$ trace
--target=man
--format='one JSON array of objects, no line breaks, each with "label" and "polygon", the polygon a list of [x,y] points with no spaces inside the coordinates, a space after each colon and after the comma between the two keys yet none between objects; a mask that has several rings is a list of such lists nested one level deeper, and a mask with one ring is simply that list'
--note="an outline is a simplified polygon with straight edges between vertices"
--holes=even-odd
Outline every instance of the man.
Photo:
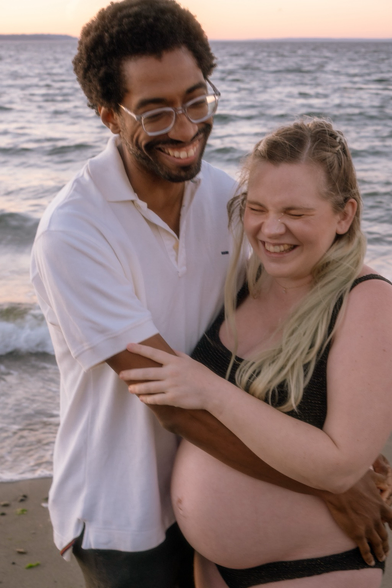
[{"label": "man", "polygon": [[[53,483],[50,494],[50,509],[56,545],[67,560],[72,547],[89,587],[165,588],[192,585],[188,548],[175,523],[169,493],[171,470],[178,442],[177,437],[163,428],[150,410],[129,393],[117,375],[124,368],[148,365],[149,361],[126,351],[127,342],[142,342],[165,350],[178,349],[189,353],[222,304],[223,285],[231,249],[226,220],[226,203],[236,190],[234,180],[201,160],[220,94],[208,79],[215,62],[205,35],[195,18],[173,0],[127,0],[107,6],[83,29],[73,67],[90,104],[114,135],[103,153],[88,162],[78,175],[62,190],[46,212],[40,224],[33,251],[32,279],[50,330],[61,375],[61,422],[55,447]],[[230,465],[250,475],[302,492],[323,495],[284,477],[259,460],[208,413],[159,407],[153,409],[164,427],[181,434]],[[370,474],[355,490],[340,498],[322,495],[335,517],[357,540],[365,557],[372,561],[367,539],[380,559],[387,548],[386,534],[379,517],[392,521],[391,511],[380,501]],[[369,501],[361,488],[368,488]]]}]

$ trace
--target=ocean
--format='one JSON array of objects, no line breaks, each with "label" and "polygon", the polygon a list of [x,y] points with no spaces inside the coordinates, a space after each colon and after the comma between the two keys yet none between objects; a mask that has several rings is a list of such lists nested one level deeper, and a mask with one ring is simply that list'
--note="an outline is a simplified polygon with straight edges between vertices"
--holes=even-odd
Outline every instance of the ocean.
[{"label": "ocean", "polygon": [[[43,211],[60,189],[86,161],[104,148],[110,132],[89,108],[74,76],[71,62],[78,43],[74,39],[26,40],[0,41],[0,382],[0,481],[11,481],[51,475],[53,446],[59,419],[59,377],[48,332],[29,280],[29,256],[36,229]],[[352,151],[364,200],[363,224],[368,238],[367,262],[385,276],[392,280],[392,168],[390,155],[392,142],[392,42],[372,41],[297,41],[211,42],[218,61],[212,80],[222,94],[213,132],[205,153],[205,159],[233,175],[237,173],[241,159],[267,131],[303,115],[327,116],[345,133]]]}]

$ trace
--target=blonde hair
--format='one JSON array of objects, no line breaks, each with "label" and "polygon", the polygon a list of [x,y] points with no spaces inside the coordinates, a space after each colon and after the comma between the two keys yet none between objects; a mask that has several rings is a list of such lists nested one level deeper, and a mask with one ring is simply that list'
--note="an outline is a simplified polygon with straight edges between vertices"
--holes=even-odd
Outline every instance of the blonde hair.
[{"label": "blonde hair", "polygon": [[[296,408],[301,401],[304,389],[309,382],[318,359],[335,332],[337,323],[332,332],[328,332],[333,310],[338,300],[342,299],[344,306],[352,284],[362,268],[366,246],[366,241],[360,227],[361,199],[351,155],[342,133],[334,129],[331,123],[325,120],[315,118],[310,120],[301,120],[278,129],[261,140],[247,159],[242,171],[239,194],[232,199],[228,205],[230,224],[234,232],[236,244],[225,287],[225,312],[227,324],[234,337],[235,347],[227,373],[228,378],[234,362],[237,345],[237,336],[234,318],[238,277],[238,266],[242,248],[246,240],[242,222],[248,182],[253,169],[260,162],[268,162],[277,165],[284,163],[311,163],[323,168],[327,188],[320,195],[331,202],[331,206],[336,213],[343,210],[348,200],[353,198],[357,203],[357,209],[349,230],[345,234],[337,235],[333,244],[312,270],[312,285],[309,292],[284,322],[280,341],[270,348],[257,354],[253,359],[243,361],[236,373],[236,384],[258,398],[270,402],[278,386],[283,384],[287,392],[286,401],[278,408],[285,413]],[[257,255],[252,252],[247,269],[247,281],[250,295],[256,297],[260,291],[263,274],[263,267]]]}]

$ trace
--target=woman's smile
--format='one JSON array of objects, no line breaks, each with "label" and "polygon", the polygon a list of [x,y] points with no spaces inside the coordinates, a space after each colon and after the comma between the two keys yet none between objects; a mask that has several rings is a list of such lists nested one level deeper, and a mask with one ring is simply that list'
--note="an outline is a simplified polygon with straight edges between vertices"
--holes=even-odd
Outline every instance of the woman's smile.
[{"label": "woman's smile", "polygon": [[290,252],[296,248],[297,247],[296,245],[288,244],[275,244],[264,241],[262,241],[263,244],[266,250],[270,253],[285,253]]}]

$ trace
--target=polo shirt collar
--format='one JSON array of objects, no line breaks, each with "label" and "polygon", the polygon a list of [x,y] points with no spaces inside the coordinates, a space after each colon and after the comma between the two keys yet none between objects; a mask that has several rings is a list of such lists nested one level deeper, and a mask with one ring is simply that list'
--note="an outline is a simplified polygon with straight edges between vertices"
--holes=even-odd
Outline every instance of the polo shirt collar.
[{"label": "polo shirt collar", "polygon": [[[88,167],[93,181],[106,200],[110,202],[116,202],[140,200],[134,190],[127,176],[118,148],[120,141],[119,136],[113,136],[109,140],[105,149],[102,153],[88,161]],[[201,183],[202,177],[202,171],[194,178],[186,183],[186,192],[188,187],[187,184],[190,184],[193,195]]]}]

